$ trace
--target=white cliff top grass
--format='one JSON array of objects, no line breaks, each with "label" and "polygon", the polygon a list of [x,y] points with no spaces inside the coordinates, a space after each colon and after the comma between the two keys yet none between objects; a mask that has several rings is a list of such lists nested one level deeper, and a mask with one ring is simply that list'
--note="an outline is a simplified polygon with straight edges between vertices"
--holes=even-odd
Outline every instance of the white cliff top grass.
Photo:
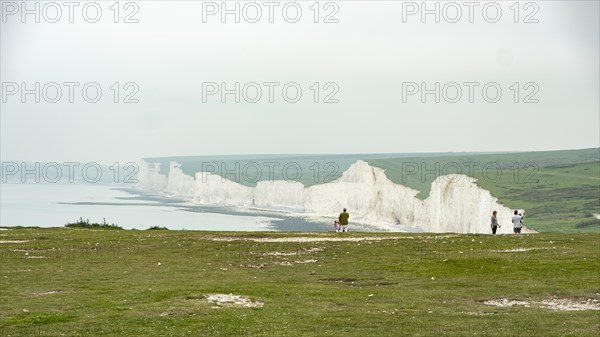
[{"label": "white cliff top grass", "polygon": [[2,282],[0,319],[4,335],[168,336],[286,336],[424,336],[423,331],[434,331],[436,336],[468,332],[479,336],[489,334],[492,329],[506,335],[541,336],[595,336],[600,327],[597,320],[600,296],[598,255],[600,238],[598,233],[575,234],[543,233],[533,235],[419,234],[330,233],[306,234],[276,232],[238,233],[233,232],[100,230],[88,231],[75,228],[18,228],[3,232],[0,278]]}]

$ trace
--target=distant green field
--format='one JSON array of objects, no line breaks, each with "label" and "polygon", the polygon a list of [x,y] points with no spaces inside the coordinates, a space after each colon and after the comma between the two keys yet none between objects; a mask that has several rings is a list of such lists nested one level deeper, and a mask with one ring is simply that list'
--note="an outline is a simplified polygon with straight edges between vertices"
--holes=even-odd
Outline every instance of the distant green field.
[{"label": "distant green field", "polygon": [[394,182],[420,191],[418,198],[425,199],[429,194],[432,181],[441,175],[459,173],[475,177],[478,185],[488,190],[503,204],[511,208],[521,208],[526,210],[526,225],[538,231],[587,232],[600,232],[600,221],[592,216],[600,213],[600,148],[591,149],[535,152],[501,153],[457,153],[395,154],[316,155],[218,156],[146,158],[148,162],[161,163],[161,173],[168,174],[169,162],[174,161],[179,163],[183,172],[191,176],[200,171],[213,172],[247,186],[255,186],[257,181],[274,180],[298,181],[308,186],[334,181],[357,160],[366,160],[370,165],[384,169],[387,177]]},{"label": "distant green field", "polygon": [[503,204],[510,208],[526,209],[525,220],[527,226],[539,231],[552,231],[575,232],[579,231],[596,232],[600,231],[600,220],[594,218],[592,214],[600,214],[600,149],[583,150],[498,154],[472,155],[426,158],[401,158],[368,160],[371,165],[384,169],[388,178],[396,183],[411,187],[422,192],[417,196],[424,199],[429,195],[431,182],[440,175],[456,173],[462,173],[477,179],[477,184],[487,190]]},{"label": "distant green field", "polygon": [[[544,233],[516,236],[416,234],[306,233],[259,232],[253,233],[182,231],[89,230],[74,228],[31,229],[0,230],[0,336],[202,336],[257,337],[344,336],[348,337],[455,336],[558,336],[597,337],[600,330],[600,303],[600,235],[591,233]],[[209,294],[240,295],[258,307],[211,303]],[[560,309],[585,309],[578,311],[564,311]]]},{"label": "distant green field", "polygon": [[169,162],[176,162],[181,164],[181,169],[185,174],[194,177],[196,172],[213,172],[245,186],[255,186],[258,181],[280,180],[297,181],[307,186],[330,182],[338,178],[357,160],[366,160],[372,158],[397,158],[409,155],[395,154],[369,154],[367,155],[286,155],[244,156],[200,156],[178,157],[144,158],[147,162],[160,164],[160,173],[165,175],[169,174]]}]

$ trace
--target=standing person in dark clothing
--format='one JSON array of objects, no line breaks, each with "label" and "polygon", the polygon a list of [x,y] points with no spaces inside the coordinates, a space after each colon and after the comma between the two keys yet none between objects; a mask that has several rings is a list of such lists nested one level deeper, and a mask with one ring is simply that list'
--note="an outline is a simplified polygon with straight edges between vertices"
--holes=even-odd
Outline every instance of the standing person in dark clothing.
[{"label": "standing person in dark clothing", "polygon": [[347,226],[348,226],[349,212],[348,214],[346,208],[344,208],[342,214],[341,212],[338,218],[342,228],[342,232],[346,232],[348,231]]},{"label": "standing person in dark clothing", "polygon": [[492,234],[496,234],[497,228],[500,227],[501,227],[498,222],[497,217],[497,211],[493,211],[491,219],[491,224]]}]

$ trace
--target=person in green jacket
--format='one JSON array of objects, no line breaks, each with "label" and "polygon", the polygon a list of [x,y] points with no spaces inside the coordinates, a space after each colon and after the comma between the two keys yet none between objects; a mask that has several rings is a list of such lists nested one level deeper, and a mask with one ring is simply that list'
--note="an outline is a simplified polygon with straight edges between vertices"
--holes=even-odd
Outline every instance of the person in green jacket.
[{"label": "person in green jacket", "polygon": [[347,226],[348,226],[349,212],[348,214],[346,208],[344,208],[342,214],[341,212],[338,218],[342,228],[342,232],[346,232],[348,231]]}]

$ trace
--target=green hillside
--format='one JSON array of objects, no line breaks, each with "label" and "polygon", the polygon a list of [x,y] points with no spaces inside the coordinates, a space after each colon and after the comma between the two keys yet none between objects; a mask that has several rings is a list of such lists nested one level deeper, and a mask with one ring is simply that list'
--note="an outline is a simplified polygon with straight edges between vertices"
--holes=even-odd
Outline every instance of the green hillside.
[{"label": "green hillside", "polygon": [[451,158],[463,155],[462,153],[392,153],[390,154],[363,154],[289,155],[285,154],[275,155],[239,155],[217,156],[190,156],[143,158],[146,162],[160,164],[160,173],[165,175],[169,174],[169,166],[171,162],[176,162],[181,165],[181,171],[193,178],[197,172],[213,172],[245,186],[255,186],[258,181],[280,180],[297,181],[308,187],[314,185],[330,182],[340,177],[350,166],[358,160],[374,161],[383,160],[396,160],[404,158]]},{"label": "green hillside", "polygon": [[285,155],[199,156],[148,158],[143,158],[147,162],[160,164],[160,173],[167,175],[169,171],[169,162],[176,162],[181,164],[181,170],[186,174],[193,177],[198,172],[213,172],[245,186],[255,186],[258,181],[280,180],[297,181],[307,186],[330,182],[340,177],[352,164],[358,160],[402,158],[410,155],[406,154],[352,154],[350,155]]},{"label": "green hillside", "polygon": [[600,220],[594,218],[592,214],[600,214],[600,148],[580,150],[469,155],[423,158],[418,157],[368,160],[371,165],[384,169],[388,178],[396,183],[411,187],[421,191],[418,197],[425,199],[429,194],[431,183],[435,178],[446,173],[462,173],[477,179],[477,184],[499,198],[499,202],[510,208],[522,208],[526,210],[526,225],[538,231],[600,231]]}]

